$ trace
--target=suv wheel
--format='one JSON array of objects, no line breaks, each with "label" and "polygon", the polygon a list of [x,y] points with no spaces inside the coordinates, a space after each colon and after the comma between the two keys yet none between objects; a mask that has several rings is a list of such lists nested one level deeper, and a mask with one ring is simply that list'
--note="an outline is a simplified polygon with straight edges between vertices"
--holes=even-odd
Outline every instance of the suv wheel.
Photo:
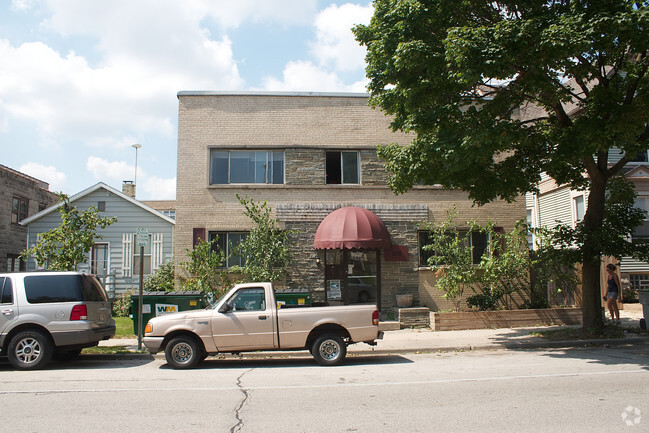
[{"label": "suv wheel", "polygon": [[53,351],[53,347],[48,336],[38,330],[27,330],[17,333],[11,340],[8,347],[8,357],[9,361],[14,368],[24,370],[41,368],[50,361]]}]

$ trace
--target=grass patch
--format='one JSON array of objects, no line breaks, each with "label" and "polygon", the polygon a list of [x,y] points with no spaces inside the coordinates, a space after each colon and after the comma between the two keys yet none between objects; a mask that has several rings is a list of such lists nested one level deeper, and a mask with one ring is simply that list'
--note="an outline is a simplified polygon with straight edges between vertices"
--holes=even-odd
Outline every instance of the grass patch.
[{"label": "grass patch", "polygon": [[133,320],[129,317],[114,317],[116,325],[116,333],[114,338],[138,338],[133,332]]},{"label": "grass patch", "polygon": [[642,335],[647,336],[649,332],[641,330],[637,328],[624,327],[616,325],[607,325],[602,330],[588,329],[584,329],[579,327],[544,330],[532,332],[530,335],[544,338],[550,341],[565,341],[591,339],[609,339],[622,338],[630,334]]}]

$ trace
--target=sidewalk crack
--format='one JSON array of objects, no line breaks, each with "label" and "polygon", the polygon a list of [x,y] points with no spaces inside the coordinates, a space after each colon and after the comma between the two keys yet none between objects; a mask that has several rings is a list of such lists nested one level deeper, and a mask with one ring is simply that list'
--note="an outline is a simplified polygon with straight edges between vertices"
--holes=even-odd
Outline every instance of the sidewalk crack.
[{"label": "sidewalk crack", "polygon": [[241,432],[244,426],[244,421],[241,412],[243,408],[248,401],[250,397],[249,390],[243,387],[241,383],[244,375],[253,370],[254,369],[248,369],[242,373],[237,379],[236,386],[239,388],[243,395],[243,398],[235,408],[235,414],[236,424],[230,429],[230,433]]}]

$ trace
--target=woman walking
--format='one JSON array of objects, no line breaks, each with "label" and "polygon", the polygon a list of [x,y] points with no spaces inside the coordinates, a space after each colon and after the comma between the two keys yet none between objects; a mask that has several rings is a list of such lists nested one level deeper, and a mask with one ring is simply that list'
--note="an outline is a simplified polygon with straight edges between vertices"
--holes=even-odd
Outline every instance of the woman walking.
[{"label": "woman walking", "polygon": [[606,293],[604,298],[611,317],[611,321],[617,324],[620,324],[620,320],[619,311],[617,303],[619,298],[620,303],[622,300],[622,294],[620,281],[618,276],[616,273],[616,266],[613,264],[607,264],[606,269],[608,275],[607,280]]}]

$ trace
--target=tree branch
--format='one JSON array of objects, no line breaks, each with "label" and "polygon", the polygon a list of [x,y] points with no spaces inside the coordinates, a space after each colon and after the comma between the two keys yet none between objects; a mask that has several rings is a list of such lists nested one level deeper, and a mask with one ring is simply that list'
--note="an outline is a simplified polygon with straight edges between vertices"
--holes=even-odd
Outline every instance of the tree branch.
[{"label": "tree branch", "polygon": [[[637,79],[630,85],[628,89],[623,103],[625,105],[630,105],[632,102],[639,83],[643,80],[649,66],[649,63],[645,62],[644,66],[638,75]],[[638,62],[642,61],[646,55],[643,53],[638,55]]]}]

